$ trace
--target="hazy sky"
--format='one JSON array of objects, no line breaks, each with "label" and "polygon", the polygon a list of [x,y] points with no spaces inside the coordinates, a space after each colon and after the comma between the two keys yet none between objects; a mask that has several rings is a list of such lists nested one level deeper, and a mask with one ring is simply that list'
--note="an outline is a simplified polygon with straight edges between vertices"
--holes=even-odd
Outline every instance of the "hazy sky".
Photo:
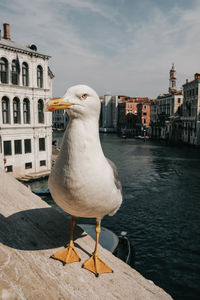
[{"label": "hazy sky", "polygon": [[177,72],[177,85],[179,89],[188,77],[189,81],[196,72],[200,72],[200,0],[72,0],[36,0],[32,1],[26,0],[0,0],[0,26],[2,30],[3,23],[9,23],[11,27],[11,39],[23,45],[36,44],[39,52],[52,56],[49,64],[55,76],[53,86],[53,96],[62,96],[68,87],[77,84],[86,84],[94,88],[100,96],[108,92],[114,94],[124,94],[130,96],[146,96],[154,98],[159,94],[167,92],[169,83],[169,70],[174,61]]}]

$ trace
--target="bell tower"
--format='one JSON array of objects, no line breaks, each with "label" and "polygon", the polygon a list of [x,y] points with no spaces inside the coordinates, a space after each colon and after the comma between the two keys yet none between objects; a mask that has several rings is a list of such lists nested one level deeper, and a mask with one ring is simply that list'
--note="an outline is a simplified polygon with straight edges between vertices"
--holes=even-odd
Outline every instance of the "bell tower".
[{"label": "bell tower", "polygon": [[172,65],[172,67],[170,71],[169,84],[169,93],[173,93],[176,92],[176,71],[174,66],[174,62]]}]

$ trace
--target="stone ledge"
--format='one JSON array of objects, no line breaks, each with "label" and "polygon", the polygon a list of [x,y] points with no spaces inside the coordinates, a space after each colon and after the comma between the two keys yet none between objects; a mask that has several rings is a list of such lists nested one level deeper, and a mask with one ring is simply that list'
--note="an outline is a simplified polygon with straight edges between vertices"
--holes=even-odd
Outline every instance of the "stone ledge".
[{"label": "stone ledge", "polygon": [[80,299],[95,300],[105,299],[114,300],[118,299],[131,300],[135,299],[140,300],[148,299],[157,300],[172,299],[169,295],[151,281],[147,280],[136,271],[104,249],[100,245],[99,250],[100,257],[107,262],[110,267],[114,269],[114,274],[104,274],[97,278],[91,273],[86,270],[81,268],[81,264],[90,256],[94,249],[94,240],[90,237],[78,227],[76,227],[75,234],[75,244],[83,262],[75,263],[63,266],[60,262],[49,258],[53,253],[64,246],[69,239],[69,224],[67,215],[63,214],[51,207],[14,178],[0,169],[0,267],[1,271],[0,282],[0,299],[12,300],[13,299],[33,299],[41,300],[46,299],[51,300],[55,299],[76,300]]}]

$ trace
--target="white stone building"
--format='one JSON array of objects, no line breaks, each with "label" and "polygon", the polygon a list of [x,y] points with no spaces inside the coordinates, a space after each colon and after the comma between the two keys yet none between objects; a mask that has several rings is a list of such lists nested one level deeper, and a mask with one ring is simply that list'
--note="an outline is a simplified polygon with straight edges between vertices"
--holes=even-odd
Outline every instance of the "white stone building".
[{"label": "white stone building", "polygon": [[181,119],[183,123],[183,134],[182,138],[184,143],[195,145],[200,145],[200,74],[196,73],[194,76],[194,80],[188,82],[188,79],[186,82],[183,86],[184,101],[183,102],[183,114],[181,118]]},{"label": "white stone building", "polygon": [[[176,116],[180,115],[181,111],[181,108],[183,104],[183,99],[182,90],[171,93],[165,94],[163,94],[158,96],[156,100],[156,108],[154,105],[154,109],[157,113],[155,122],[155,115],[153,120],[151,119],[151,130],[153,137],[157,134],[159,135],[158,138],[164,139],[168,138],[171,134],[171,126],[173,121]],[[152,120],[156,123],[153,124]]]},{"label": "white stone building", "polygon": [[4,35],[0,39],[0,166],[3,167],[5,162],[7,168],[7,172],[11,172],[17,178],[32,174],[36,176],[40,174],[44,174],[49,172],[51,168],[52,136],[52,118],[51,113],[43,113],[43,108],[45,103],[52,95],[52,81],[53,75],[48,66],[50,56],[39,53],[35,45],[27,46],[22,46],[14,42],[10,38],[10,29],[9,24],[4,24]]},{"label": "white stone building", "polygon": [[52,121],[53,129],[61,130],[65,130],[67,126],[69,119],[69,118],[66,112],[62,109],[63,110],[57,110],[53,111],[52,116]]},{"label": "white stone building", "polygon": [[118,104],[120,100],[120,97],[118,96],[113,96],[110,94],[105,94],[101,103],[101,113],[100,128],[100,132],[117,132],[118,112]]},{"label": "white stone building", "polygon": [[176,71],[173,63],[170,71],[169,82],[169,93],[165,94],[162,94],[157,97],[156,102],[151,104],[151,110],[150,133],[151,137],[165,139],[169,139],[173,136],[174,126],[174,122],[181,116],[183,103],[183,97],[182,90],[176,91]]}]

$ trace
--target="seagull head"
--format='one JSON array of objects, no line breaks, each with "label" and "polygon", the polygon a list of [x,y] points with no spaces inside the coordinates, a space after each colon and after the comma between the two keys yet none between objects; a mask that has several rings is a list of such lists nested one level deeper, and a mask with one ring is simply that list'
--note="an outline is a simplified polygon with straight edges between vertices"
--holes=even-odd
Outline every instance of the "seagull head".
[{"label": "seagull head", "polygon": [[45,106],[45,111],[50,111],[52,112],[56,110],[63,109],[67,111],[68,115],[72,118],[88,118],[93,117],[97,118],[99,117],[100,109],[100,100],[97,94],[93,89],[88,86],[84,85],[77,85],[69,88],[66,92],[63,97],[59,98],[54,98],[47,102]]}]

